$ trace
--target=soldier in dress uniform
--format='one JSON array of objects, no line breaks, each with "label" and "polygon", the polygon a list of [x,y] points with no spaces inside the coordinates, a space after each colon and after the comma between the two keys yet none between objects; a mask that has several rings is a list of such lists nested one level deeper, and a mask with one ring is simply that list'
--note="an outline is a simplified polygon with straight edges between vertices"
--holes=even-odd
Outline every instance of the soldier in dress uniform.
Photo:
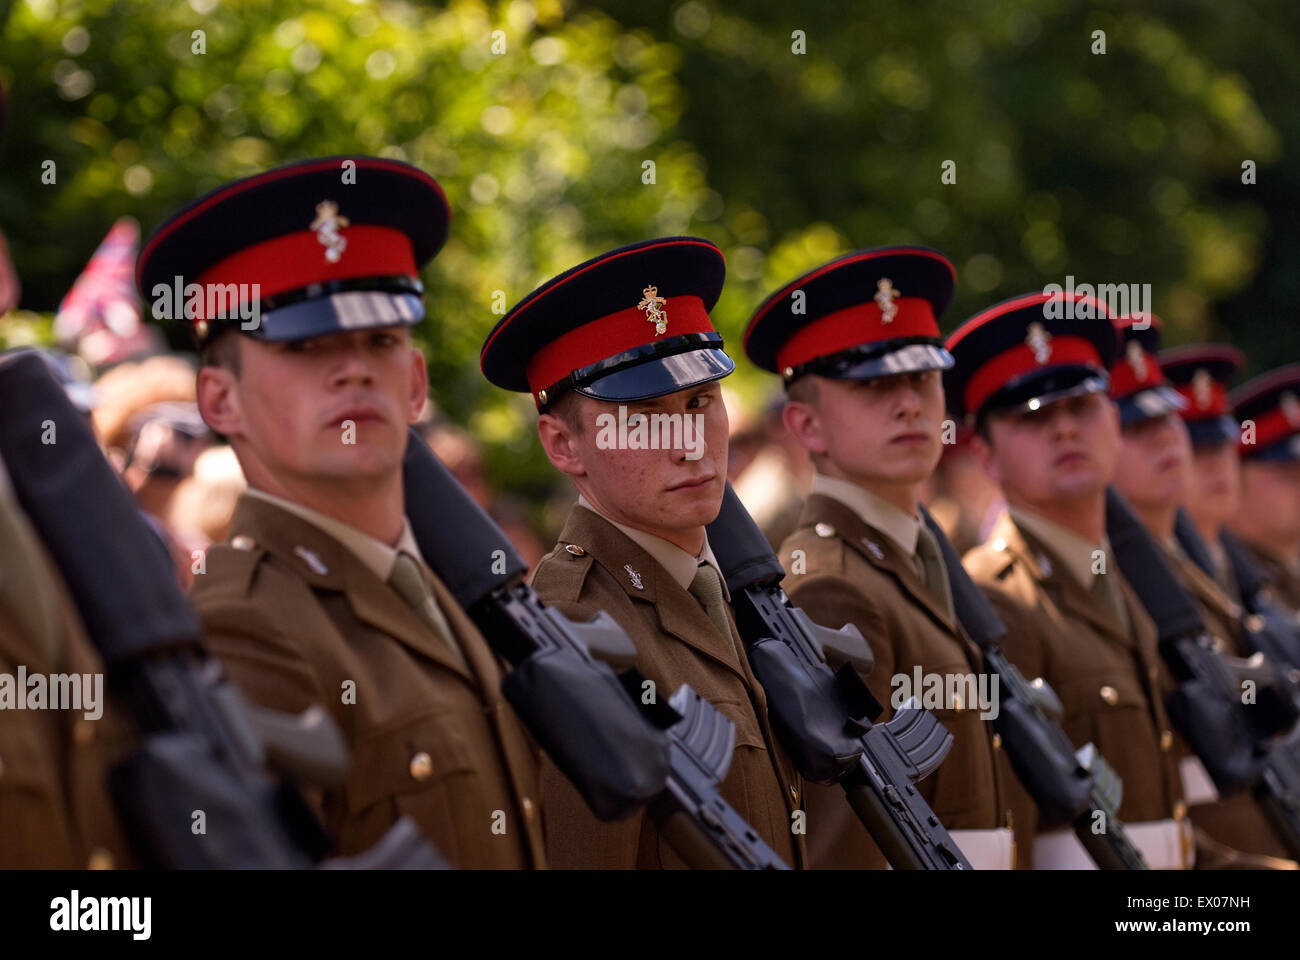
[{"label": "soldier in dress uniform", "polygon": [[[1231,656],[1244,656],[1241,609],[1186,552],[1175,535],[1177,511],[1187,497],[1193,463],[1189,433],[1180,415],[1187,405],[1185,397],[1168,384],[1155,355],[1161,346],[1161,321],[1153,315],[1119,318],[1120,354],[1110,370],[1110,395],[1119,408],[1122,432],[1119,463],[1114,483],[1164,554],[1174,575],[1188,592],[1217,648]],[[1175,733],[1174,753],[1178,760],[1183,791],[1197,836],[1197,869],[1293,867],[1261,808],[1248,791],[1221,798],[1204,767],[1183,738]]]},{"label": "soldier in dress uniform", "polygon": [[[993,529],[990,539],[965,555],[967,569],[991,599],[1006,625],[1005,651],[1028,678],[1043,677],[1063,704],[1062,725],[1075,746],[1093,742],[1124,781],[1120,818],[1152,868],[1184,868],[1192,865],[1193,843],[1173,748],[1175,739],[1163,704],[1162,671],[1155,626],[1110,557],[1105,530],[1105,492],[1115,473],[1120,441],[1119,414],[1107,395],[1107,371],[1117,352],[1117,338],[1106,306],[1086,295],[1033,293],[996,304],[965,322],[946,341],[956,363],[945,375],[947,402],[954,417],[968,418],[976,433],[971,449],[1006,496],[1009,508]],[[1037,868],[1093,866],[1071,829],[1041,832],[1035,842],[1034,863]]]},{"label": "soldier in dress uniform", "polygon": [[[446,240],[449,213],[442,191],[430,176],[404,163],[367,157],[340,157],[303,162],[225,185],[168,219],[148,242],[138,263],[137,282],[147,303],[196,283],[206,302],[184,295],[203,366],[198,375],[198,403],[207,424],[229,439],[250,487],[235,508],[229,543],[210,547],[191,594],[211,649],[254,702],[295,714],[319,703],[343,730],[353,761],[344,783],[316,791],[315,805],[339,855],[358,853],[376,842],[403,813],[409,815],[454,867],[538,867],[545,863],[535,748],[500,693],[500,668],[483,638],[421,556],[405,517],[401,470],[409,428],[426,402],[427,376],[422,354],[411,345],[410,329],[424,317],[418,272]],[[216,289],[227,299],[223,318],[207,297]]]},{"label": "soldier in dress uniform", "polygon": [[[0,868],[108,869],[137,863],[108,787],[108,770],[135,745],[136,732],[129,714],[105,687],[101,715],[93,720],[85,711],[42,709],[0,709]],[[104,664],[86,634],[63,580],[33,527],[14,497],[0,462],[0,673],[14,681],[22,667],[27,676],[61,674],[105,674]],[[27,690],[16,689],[17,696],[27,696]]]},{"label": "soldier in dress uniform", "polygon": [[[745,335],[745,352],[758,367],[782,375],[787,395],[783,423],[809,453],[816,472],[797,527],[777,551],[788,572],[784,585],[793,602],[817,622],[833,628],[852,622],[870,643],[876,664],[865,682],[889,715],[898,704],[896,677],[912,684],[916,669],[944,680],[946,690],[975,692],[983,658],[956,618],[937,540],[917,514],[921,491],[941,457],[944,420],[942,370],[952,365],[936,323],[953,296],[956,270],[937,251],[914,247],[888,247],[851,253],[812,270],[769,296],[752,316]],[[979,704],[958,693],[934,712],[955,739],[940,768],[919,785],[923,795],[974,868],[1009,869],[1015,864],[1014,821],[1033,834],[1024,806],[1013,812],[1013,799],[1027,801]],[[885,859],[836,787],[811,785],[807,791],[810,864],[815,867],[884,867]],[[949,676],[970,680],[960,686],[947,684]]]},{"label": "soldier in dress uniform", "polygon": [[1162,350],[1157,357],[1166,380],[1183,398],[1185,404],[1180,414],[1185,423],[1192,446],[1193,474],[1184,505],[1209,554],[1212,580],[1235,602],[1241,602],[1240,591],[1221,542],[1224,526],[1241,506],[1241,474],[1238,449],[1240,426],[1228,411],[1227,392],[1232,381],[1245,364],[1245,357],[1238,349],[1225,344],[1194,344]]},{"label": "soldier in dress uniform", "polygon": [[1300,364],[1292,364],[1259,376],[1235,389],[1229,397],[1233,415],[1242,425],[1240,445],[1242,484],[1241,505],[1227,527],[1243,542],[1272,587],[1275,599],[1293,612],[1300,613]]},{"label": "soldier in dress uniform", "polygon": [[[703,239],[673,237],[642,242],[605,253],[548,281],[514,306],[487,338],[481,356],[482,373],[498,387],[531,394],[539,413],[538,434],[549,460],[572,480],[580,495],[554,548],[537,566],[532,582],[541,599],[577,621],[607,610],[637,645],[637,668],[654,684],[654,696],[667,697],[686,682],[736,724],[735,753],[721,793],[789,865],[802,864],[802,782],[774,736],[763,691],[751,670],[705,530],[720,511],[727,468],[728,422],[718,381],[735,368],[708,316],[723,286],[725,267],[721,251]],[[648,816],[611,823],[597,822],[569,783],[548,766],[543,775],[551,863],[566,867],[660,868],[682,864]]]}]

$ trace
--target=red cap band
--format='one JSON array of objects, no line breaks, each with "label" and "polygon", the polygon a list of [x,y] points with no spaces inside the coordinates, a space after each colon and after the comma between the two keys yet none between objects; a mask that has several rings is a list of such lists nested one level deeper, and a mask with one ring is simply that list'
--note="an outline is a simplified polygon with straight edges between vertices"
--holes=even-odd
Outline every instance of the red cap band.
[{"label": "red cap band", "polygon": [[778,370],[799,367],[817,358],[834,354],[850,348],[879,341],[911,337],[940,337],[939,330],[930,300],[916,297],[902,297],[893,301],[897,310],[890,323],[884,323],[881,306],[873,301],[854,305],[822,316],[796,331],[777,353],[775,359]]},{"label": "red cap band", "polygon": [[661,309],[668,322],[664,334],[656,334],[655,322],[648,319],[645,311],[635,306],[596,319],[573,329],[549,343],[535,354],[527,364],[525,372],[530,390],[534,395],[577,371],[623,352],[661,340],[685,334],[715,332],[701,298],[693,294],[667,298]]},{"label": "red cap band", "polygon": [[[1141,367],[1141,376],[1135,365],[1128,360],[1128,350],[1133,348],[1126,345],[1125,354],[1111,366],[1110,394],[1112,398],[1118,400],[1165,383],[1166,379],[1156,358],[1145,349],[1140,349],[1143,360]],[[1129,340],[1130,344],[1137,342]]]},{"label": "red cap band", "polygon": [[1014,378],[1042,368],[1073,364],[1090,365],[1102,370],[1103,365],[1095,345],[1087,338],[1055,334],[1050,341],[1050,356],[1047,363],[1039,363],[1032,348],[1025,344],[1019,344],[985,363],[971,378],[966,387],[964,395],[965,409],[977,412],[985,401]]},{"label": "red cap band", "polygon": [[1263,450],[1293,434],[1300,433],[1300,428],[1293,424],[1282,409],[1276,408],[1252,419],[1255,426],[1253,443],[1239,442],[1239,448],[1243,454]]},{"label": "red cap band", "polygon": [[1228,390],[1222,382],[1212,380],[1208,385],[1208,396],[1199,392],[1192,383],[1183,384],[1175,387],[1178,393],[1184,397],[1188,406],[1181,412],[1185,420],[1197,420],[1222,415],[1228,413]]},{"label": "red cap band", "polygon": [[414,277],[418,275],[410,239],[401,230],[377,225],[359,224],[343,228],[340,234],[347,244],[337,262],[330,262],[325,255],[327,250],[314,231],[306,230],[278,236],[240,250],[210,267],[197,278],[198,284],[259,284],[261,298],[269,297],[312,284],[359,277],[404,275]]}]

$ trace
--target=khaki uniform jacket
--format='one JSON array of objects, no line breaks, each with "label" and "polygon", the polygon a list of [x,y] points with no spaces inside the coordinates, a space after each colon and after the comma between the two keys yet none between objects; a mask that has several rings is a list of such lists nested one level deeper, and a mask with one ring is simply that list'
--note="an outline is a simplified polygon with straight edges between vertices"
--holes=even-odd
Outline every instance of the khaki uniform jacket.
[{"label": "khaki uniform jacket", "polygon": [[[108,788],[107,771],[137,743],[134,724],[123,705],[111,698],[104,679],[100,704],[104,713],[97,719],[87,719],[85,710],[0,710],[0,868],[97,868],[137,865]],[[31,526],[7,492],[0,489],[0,672],[16,679],[19,666],[25,667],[27,675],[59,673],[104,675],[103,664],[89,640],[61,577]]]},{"label": "khaki uniform jacket", "polygon": [[[762,688],[753,675],[733,621],[732,638],[722,637],[698,601],[638,544],[597,513],[577,505],[570,514],[555,549],[540,561],[531,582],[542,600],[575,621],[586,621],[604,609],[622,626],[637,647],[637,669],[655,684],[656,696],[667,698],[684,682],[736,724],[735,753],[720,793],[765,841],[792,868],[804,864],[804,838],[792,832],[794,810],[802,808],[803,784],[773,733]],[[554,866],[569,868],[664,868],[684,865],[646,814],[607,824],[597,820],[569,783],[547,763],[543,776],[550,860]]]},{"label": "khaki uniform jacket", "polygon": [[1293,565],[1288,565],[1272,551],[1256,544],[1247,542],[1238,537],[1259,569],[1269,586],[1271,599],[1295,614],[1300,615],[1300,575]]},{"label": "khaki uniform jacket", "polygon": [[402,814],[409,815],[452,865],[461,868],[518,868],[544,865],[544,841],[540,819],[537,752],[500,692],[500,669],[485,641],[436,576],[426,570],[426,579],[470,665],[469,670],[400,597],[349,549],[312,523],[267,501],[245,495],[238,503],[231,525],[231,545],[213,545],[189,595],[204,624],[208,647],[221,658],[231,678],[255,703],[294,714],[316,704],[325,707],[341,728],[353,759],[345,782],[320,794],[317,805],[338,856],[358,853],[373,845]]},{"label": "khaki uniform jacket", "polygon": [[[1207,833],[1212,840],[1244,853],[1287,859],[1287,850],[1277,837],[1264,812],[1250,792],[1240,792],[1229,797],[1201,803],[1185,782],[1190,816],[1194,825]],[[1239,606],[1226,596],[1210,577],[1180,550],[1163,545],[1176,576],[1191,595],[1202,618],[1217,647],[1227,655],[1241,657],[1247,654],[1241,635],[1241,612]],[[1176,736],[1176,751],[1181,764],[1197,763],[1191,750],[1181,736]],[[1207,867],[1212,855],[1208,850],[1205,856],[1198,856],[1198,862]]]},{"label": "khaki uniform jacket", "polygon": [[[852,622],[869,642],[876,661],[866,684],[885,710],[880,719],[891,717],[891,676],[905,673],[911,683],[914,666],[939,675],[980,674],[983,657],[953,617],[936,599],[895,541],[868,524],[852,508],[831,497],[813,493],[807,500],[798,528],[783,544],[778,555],[789,572],[783,584],[792,601],[818,623],[835,629]],[[1032,840],[1033,806],[997,745],[990,721],[981,719],[978,705],[948,704],[932,712],[954,736],[951,750],[937,770],[918,785],[922,795],[948,830],[977,830],[1012,827]],[[809,785],[808,837],[811,867],[885,867],[885,858],[845,800],[842,787]],[[1033,846],[1017,838],[1015,857],[1022,867]]]},{"label": "khaki uniform jacket", "polygon": [[1185,811],[1172,730],[1164,706],[1164,679],[1155,626],[1118,570],[1111,569],[1104,575],[1119,578],[1133,630],[1127,632],[1104,600],[1084,588],[1057,555],[1003,513],[988,541],[968,553],[963,561],[974,580],[985,590],[1006,625],[1003,649],[1028,679],[1042,677],[1058,695],[1063,707],[1062,727],[1076,747],[1092,742],[1124,781],[1119,817],[1127,823],[1184,818]]}]

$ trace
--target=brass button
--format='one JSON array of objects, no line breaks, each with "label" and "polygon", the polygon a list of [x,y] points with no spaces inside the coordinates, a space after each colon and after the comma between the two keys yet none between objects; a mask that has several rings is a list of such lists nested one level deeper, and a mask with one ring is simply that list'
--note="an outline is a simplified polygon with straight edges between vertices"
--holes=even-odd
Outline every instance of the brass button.
[{"label": "brass button", "polygon": [[114,869],[115,864],[112,856],[110,852],[101,847],[97,847],[92,850],[87,863],[87,869],[96,870],[109,870]]},{"label": "brass button", "polygon": [[959,693],[954,692],[952,707],[953,712],[961,712],[964,708],[963,699]]},{"label": "brass button", "polygon": [[538,400],[543,404],[547,403],[548,396],[547,391],[545,389],[538,391]]},{"label": "brass button", "polygon": [[1000,749],[1002,744],[1002,739],[998,733],[994,733],[992,740],[992,746],[995,751]]},{"label": "brass button", "polygon": [[791,366],[784,367],[782,372],[784,377],[788,379],[792,377],[794,372]]},{"label": "brass button", "polygon": [[1168,751],[1171,749],[1173,741],[1173,736],[1171,731],[1167,729],[1161,731],[1160,740],[1160,747],[1162,751]]},{"label": "brass button", "polygon": [[1187,815],[1187,804],[1182,800],[1178,800],[1173,807],[1173,819],[1177,821],[1181,821],[1185,819]]},{"label": "brass button", "polygon": [[86,719],[80,719],[74,726],[73,736],[76,743],[83,746],[92,742],[94,738],[94,722]]},{"label": "brass button", "polygon": [[568,544],[565,548],[566,552],[575,557],[580,557],[585,556],[586,552],[585,549],[578,545],[574,544]]},{"label": "brass button", "polygon": [[230,540],[231,546],[235,549],[243,551],[249,551],[255,548],[255,542],[252,538],[245,535],[237,535]]},{"label": "brass button", "polygon": [[209,330],[209,323],[204,320],[200,320],[195,323],[194,329],[196,336],[200,341],[207,337]]},{"label": "brass button", "polygon": [[1119,697],[1117,691],[1111,685],[1105,685],[1100,688],[1099,694],[1104,703],[1110,706],[1114,706],[1118,703]]},{"label": "brass button", "polygon": [[528,797],[523,797],[521,801],[521,805],[525,821],[530,824],[533,822],[536,816],[536,805],[532,799]]},{"label": "brass button", "polygon": [[428,780],[433,772],[433,762],[428,752],[420,751],[411,758],[409,770],[413,779],[422,782]]},{"label": "brass button", "polygon": [[814,530],[817,536],[821,538],[829,538],[835,535],[835,528],[830,524],[822,522],[815,525]]}]

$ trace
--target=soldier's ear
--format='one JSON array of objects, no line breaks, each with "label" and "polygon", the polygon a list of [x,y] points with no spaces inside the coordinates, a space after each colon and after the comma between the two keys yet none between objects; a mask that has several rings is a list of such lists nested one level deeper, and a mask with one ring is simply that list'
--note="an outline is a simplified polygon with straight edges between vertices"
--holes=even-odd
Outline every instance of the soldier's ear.
[{"label": "soldier's ear", "polygon": [[428,398],[428,378],[426,362],[423,354],[418,348],[410,347],[410,360],[412,368],[412,375],[409,399],[410,405],[408,411],[408,423],[414,423],[420,418]]},{"label": "soldier's ear", "polygon": [[806,402],[792,399],[787,401],[782,413],[782,420],[787,430],[812,454],[826,454],[826,442],[817,408]]},{"label": "soldier's ear", "polygon": [[196,386],[198,408],[203,420],[215,432],[225,437],[240,436],[242,432],[242,416],[236,384],[237,378],[231,370],[221,366],[205,365],[198,371]]},{"label": "soldier's ear", "polygon": [[970,441],[970,450],[971,454],[987,476],[994,484],[1001,485],[1000,471],[998,470],[991,443],[988,437],[991,433],[992,425],[986,425],[982,431],[974,434]]},{"label": "soldier's ear", "polygon": [[584,476],[586,472],[573,426],[564,418],[551,413],[543,413],[538,416],[537,426],[539,438],[544,451],[552,464],[563,473],[573,476]]}]

